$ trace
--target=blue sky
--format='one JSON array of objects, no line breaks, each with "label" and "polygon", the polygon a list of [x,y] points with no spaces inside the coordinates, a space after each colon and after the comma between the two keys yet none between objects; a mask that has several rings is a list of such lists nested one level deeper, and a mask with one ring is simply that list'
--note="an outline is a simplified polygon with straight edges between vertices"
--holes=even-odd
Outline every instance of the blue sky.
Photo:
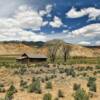
[{"label": "blue sky", "polygon": [[26,41],[46,41],[54,39],[60,39],[65,41],[66,42],[75,44],[88,45],[100,45],[100,1],[98,0],[2,0],[4,1],[0,1],[0,41],[18,40],[21,41],[25,40]]}]

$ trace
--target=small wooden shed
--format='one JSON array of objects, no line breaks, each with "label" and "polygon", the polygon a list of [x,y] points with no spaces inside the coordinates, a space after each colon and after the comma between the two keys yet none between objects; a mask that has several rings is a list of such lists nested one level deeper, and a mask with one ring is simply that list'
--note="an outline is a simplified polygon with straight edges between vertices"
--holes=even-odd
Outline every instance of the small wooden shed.
[{"label": "small wooden shed", "polygon": [[25,53],[20,56],[21,57],[16,58],[16,61],[23,64],[29,64],[30,63],[31,64],[32,63],[45,62],[47,61],[47,56],[39,54],[31,54]]}]

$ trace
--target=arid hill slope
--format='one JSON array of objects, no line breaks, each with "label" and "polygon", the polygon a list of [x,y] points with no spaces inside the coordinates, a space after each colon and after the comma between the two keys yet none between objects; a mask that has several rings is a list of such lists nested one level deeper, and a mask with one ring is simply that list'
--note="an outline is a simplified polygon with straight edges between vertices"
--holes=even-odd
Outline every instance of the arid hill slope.
[{"label": "arid hill slope", "polygon": [[5,44],[7,43],[0,43],[0,55],[4,55],[15,54],[19,54],[23,52],[35,52],[33,51],[35,50],[30,47],[22,44],[10,43]]},{"label": "arid hill slope", "polygon": [[28,44],[22,43],[18,42],[20,43],[7,42],[9,43],[6,42],[6,43],[1,42],[0,45],[0,55],[15,55],[25,53],[33,53],[37,54],[35,53],[46,54],[46,56],[48,52],[48,48],[53,45],[53,46],[55,45],[56,47],[56,44],[60,44],[59,47],[59,49],[57,51],[57,55],[61,55],[60,56],[63,54],[62,47],[63,44],[66,44],[66,46],[69,45],[71,49],[70,50],[70,56],[76,56],[91,57],[97,57],[99,56],[100,58],[100,47],[96,48],[97,47],[92,48],[88,47],[85,47],[78,45],[67,44],[62,41],[54,40],[56,41],[52,40],[54,41],[50,41],[48,42],[43,44],[43,46],[39,47],[31,43],[31,46],[28,42]]}]

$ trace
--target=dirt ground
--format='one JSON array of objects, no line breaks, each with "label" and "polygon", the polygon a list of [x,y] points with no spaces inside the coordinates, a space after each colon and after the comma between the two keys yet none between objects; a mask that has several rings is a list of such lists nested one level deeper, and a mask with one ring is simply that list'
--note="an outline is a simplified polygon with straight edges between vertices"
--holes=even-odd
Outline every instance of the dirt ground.
[{"label": "dirt ground", "polygon": [[[60,100],[74,100],[73,95],[73,94],[75,91],[73,89],[73,85],[74,83],[81,84],[81,87],[88,93],[89,90],[87,86],[87,81],[84,77],[80,77],[82,76],[76,77],[66,76],[65,73],[58,74],[57,77],[51,80],[52,84],[52,86],[53,88],[49,90],[45,88],[45,86],[46,82],[41,82],[42,93],[40,94],[32,93],[28,93],[27,90],[21,91],[20,87],[19,83],[20,85],[20,80],[22,79],[28,82],[28,84],[31,83],[32,77],[36,74],[25,74],[23,75],[13,74],[14,70],[9,69],[5,68],[0,68],[0,83],[1,81],[4,85],[5,90],[7,91],[11,83],[13,82],[13,83],[17,90],[17,93],[14,94],[14,96],[13,100],[42,100],[44,94],[49,92],[50,93],[52,94],[52,100],[54,100],[57,96],[58,90],[60,89],[62,90],[64,94],[64,98],[60,98]],[[94,94],[93,98],[90,98],[90,100],[100,100],[100,74],[99,74],[97,75],[96,76],[96,80],[97,92],[95,93]],[[0,93],[0,98],[4,98],[4,97],[6,93],[5,91],[4,93]],[[43,76],[44,74],[45,73],[41,73],[40,76]],[[92,74],[87,72],[89,76],[90,75],[91,76]],[[46,68],[45,70],[47,70]],[[38,77],[38,74],[37,75]]]}]

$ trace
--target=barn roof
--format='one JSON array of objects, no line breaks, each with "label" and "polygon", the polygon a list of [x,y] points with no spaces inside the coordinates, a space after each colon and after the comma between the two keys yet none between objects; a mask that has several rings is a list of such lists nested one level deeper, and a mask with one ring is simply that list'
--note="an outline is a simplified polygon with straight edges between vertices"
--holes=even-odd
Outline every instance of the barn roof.
[{"label": "barn roof", "polygon": [[30,58],[46,58],[48,57],[42,54],[34,54],[24,53]]},{"label": "barn roof", "polygon": [[15,58],[20,60],[22,59],[25,59],[27,57],[20,57],[22,56]]},{"label": "barn roof", "polygon": [[40,59],[38,58],[47,59],[48,57],[42,54],[35,54],[27,53],[23,53],[22,55],[15,59],[20,59],[18,60],[24,59],[28,57],[29,58],[35,58],[33,59],[37,58]]}]

